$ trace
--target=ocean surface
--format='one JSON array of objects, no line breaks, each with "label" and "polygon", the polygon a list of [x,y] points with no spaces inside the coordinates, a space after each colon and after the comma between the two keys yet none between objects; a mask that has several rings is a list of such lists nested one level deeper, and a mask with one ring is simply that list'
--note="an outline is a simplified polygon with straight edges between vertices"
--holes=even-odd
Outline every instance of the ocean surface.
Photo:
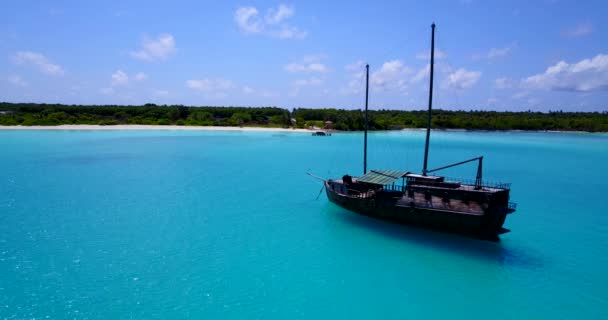
[{"label": "ocean surface", "polygon": [[[519,207],[504,223],[511,232],[501,236],[501,242],[488,242],[382,222],[351,213],[328,202],[319,182],[305,174],[309,171],[322,177],[340,177],[346,173],[358,175],[362,172],[362,133],[347,133],[315,138],[307,133],[169,131],[0,131],[0,319],[407,319],[608,319],[608,134],[493,132],[432,132],[430,168],[484,154],[484,179],[512,182],[512,199]],[[407,131],[369,134],[369,168],[421,171],[423,157],[424,131]],[[475,163],[445,171],[446,176],[474,178]]]}]

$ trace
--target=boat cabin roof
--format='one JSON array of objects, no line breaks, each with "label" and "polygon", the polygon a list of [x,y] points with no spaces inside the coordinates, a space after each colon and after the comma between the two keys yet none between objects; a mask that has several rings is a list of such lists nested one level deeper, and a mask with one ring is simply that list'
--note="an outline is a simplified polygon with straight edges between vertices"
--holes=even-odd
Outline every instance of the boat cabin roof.
[{"label": "boat cabin roof", "polygon": [[394,183],[398,179],[405,177],[409,173],[408,171],[390,170],[370,170],[368,173],[358,179],[359,182],[378,185],[388,185]]}]

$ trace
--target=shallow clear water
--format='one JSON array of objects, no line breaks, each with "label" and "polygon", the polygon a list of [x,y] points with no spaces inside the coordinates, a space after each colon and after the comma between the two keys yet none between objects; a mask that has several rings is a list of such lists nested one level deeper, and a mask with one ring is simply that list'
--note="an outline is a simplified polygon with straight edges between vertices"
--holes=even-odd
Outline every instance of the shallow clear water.
[{"label": "shallow clear water", "polygon": [[[328,202],[324,194],[315,200],[322,185],[304,173],[309,171],[325,177],[338,177],[345,173],[360,174],[362,165],[362,134],[336,134],[331,137],[313,137],[308,134],[259,132],[83,131],[0,131],[0,318],[152,319],[215,318],[249,319],[332,318],[464,318],[469,319],[608,318],[608,209],[608,135],[594,134],[433,132],[431,145],[430,168],[484,154],[485,179],[513,182],[512,201],[518,202],[518,211],[509,217],[504,227],[511,229],[498,244],[394,225],[353,214]],[[371,133],[369,166],[373,168],[421,170],[424,131]],[[448,176],[474,177],[475,164],[445,171]]]}]

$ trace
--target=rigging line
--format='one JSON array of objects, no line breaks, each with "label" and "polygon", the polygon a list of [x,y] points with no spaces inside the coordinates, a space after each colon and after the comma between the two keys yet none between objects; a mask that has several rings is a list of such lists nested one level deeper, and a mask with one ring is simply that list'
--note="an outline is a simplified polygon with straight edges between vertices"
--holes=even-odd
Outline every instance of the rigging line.
[{"label": "rigging line", "polygon": [[325,183],[320,190],[315,200],[318,200],[322,192],[325,187]]},{"label": "rigging line", "polygon": [[306,172],[306,174],[314,178],[325,182],[326,181],[328,180],[326,179],[321,177],[313,174],[309,172]]},{"label": "rigging line", "polygon": [[483,159],[483,156],[479,156],[471,159],[466,160],[456,163],[448,165],[431,170],[427,170],[429,173],[438,171],[449,168],[457,166],[470,162],[481,160]]}]

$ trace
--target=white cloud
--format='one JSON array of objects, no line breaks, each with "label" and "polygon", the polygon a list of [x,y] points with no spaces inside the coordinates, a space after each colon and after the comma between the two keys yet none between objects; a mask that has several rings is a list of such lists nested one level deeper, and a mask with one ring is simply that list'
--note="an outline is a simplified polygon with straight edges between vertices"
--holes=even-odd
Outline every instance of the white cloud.
[{"label": "white cloud", "polygon": [[513,87],[513,82],[511,79],[504,77],[499,78],[495,79],[494,83],[494,87],[498,89],[508,89]]},{"label": "white cloud", "polygon": [[531,76],[521,81],[524,88],[537,89],[545,89],[557,91],[578,91],[582,92],[595,91],[608,91],[608,54],[599,54],[592,59],[585,59],[573,64],[566,63],[565,61],[561,61],[547,69],[544,73]]},{"label": "white cloud", "polygon": [[290,63],[284,66],[284,70],[291,73],[325,73],[329,71],[326,65],[320,62],[324,57],[325,59],[325,55],[307,55],[302,58],[302,61]]},{"label": "white cloud", "polygon": [[65,72],[62,67],[49,61],[45,56],[39,53],[28,51],[18,51],[13,58],[13,61],[17,64],[31,64],[36,66],[43,72],[50,75],[62,76]]},{"label": "white cloud", "polygon": [[[414,82],[412,75],[413,71],[408,67],[399,59],[395,59],[383,63],[380,68],[374,71],[370,67],[370,89],[384,91],[396,90],[405,93],[409,85]],[[350,72],[348,85],[340,90],[343,94],[360,94],[365,88],[365,75],[364,64],[361,60],[344,67]]]},{"label": "white cloud", "polygon": [[579,24],[574,27],[567,29],[562,32],[562,35],[566,37],[580,37],[585,36],[591,34],[594,30],[592,24],[588,23],[582,23],[580,24]]},{"label": "white cloud", "polygon": [[287,6],[281,3],[277,9],[272,8],[268,9],[265,19],[265,20],[267,24],[277,24],[283,21],[284,20],[289,18],[294,15],[295,11],[293,7],[291,6]]},{"label": "white cloud", "polygon": [[159,96],[165,96],[169,95],[169,91],[165,90],[156,90],[154,93],[154,95]]},{"label": "white cloud", "polygon": [[148,76],[144,73],[142,72],[138,72],[140,73],[137,73],[134,77],[136,81],[142,81],[147,80]]},{"label": "white cloud", "polygon": [[295,14],[295,7],[281,4],[276,8],[268,8],[266,14],[263,20],[260,16],[260,12],[256,7],[250,6],[238,7],[234,15],[234,19],[240,31],[246,34],[262,34],[281,39],[304,39],[309,33],[285,22]]},{"label": "white cloud", "polygon": [[295,81],[294,84],[294,85],[299,86],[315,86],[323,84],[323,80],[318,78],[312,77],[311,78],[305,79],[300,79]]},{"label": "white cloud", "polygon": [[253,7],[239,7],[236,11],[234,17],[235,21],[242,32],[247,33],[258,33],[262,31],[263,27],[262,23],[258,17],[258,12],[257,8]]},{"label": "white cloud", "polygon": [[7,78],[7,80],[8,82],[16,86],[23,87],[28,86],[28,84],[21,76],[17,75],[12,75]]},{"label": "white cloud", "polygon": [[401,60],[391,60],[382,64],[381,68],[370,75],[370,82],[371,86],[377,88],[377,89],[388,90],[392,89],[405,90],[408,76],[411,75],[411,69],[404,65]]},{"label": "white cloud", "polygon": [[131,56],[137,59],[150,62],[155,61],[167,59],[171,55],[176,51],[175,43],[175,39],[172,35],[167,33],[159,34],[156,39],[150,39],[145,37],[142,42],[142,46],[140,50],[131,52]]},{"label": "white cloud", "polygon": [[[447,54],[444,52],[438,49],[435,49],[434,55],[434,59],[437,60],[443,59],[447,57]],[[418,53],[416,56],[417,59],[424,60],[429,60],[430,58],[430,50],[426,50],[428,51]]]},{"label": "white cloud", "polygon": [[467,89],[475,85],[481,76],[481,72],[477,71],[469,71],[463,68],[460,68],[455,71],[449,74],[444,81],[443,86],[445,88],[460,90]]},{"label": "white cloud", "polygon": [[430,74],[430,64],[427,64],[426,66],[418,70],[418,71],[414,76],[412,79],[412,82],[415,83],[419,82],[428,78]]},{"label": "white cloud", "polygon": [[307,64],[299,63],[292,63],[285,65],[284,69],[288,72],[293,73],[312,73],[314,72],[319,73],[323,73],[327,72],[327,68],[324,64],[320,63],[316,62],[318,63],[311,63]]},{"label": "white cloud", "polygon": [[114,86],[126,85],[129,81],[129,77],[128,76],[125,72],[121,70],[118,70],[112,74],[111,77],[111,84]]}]

